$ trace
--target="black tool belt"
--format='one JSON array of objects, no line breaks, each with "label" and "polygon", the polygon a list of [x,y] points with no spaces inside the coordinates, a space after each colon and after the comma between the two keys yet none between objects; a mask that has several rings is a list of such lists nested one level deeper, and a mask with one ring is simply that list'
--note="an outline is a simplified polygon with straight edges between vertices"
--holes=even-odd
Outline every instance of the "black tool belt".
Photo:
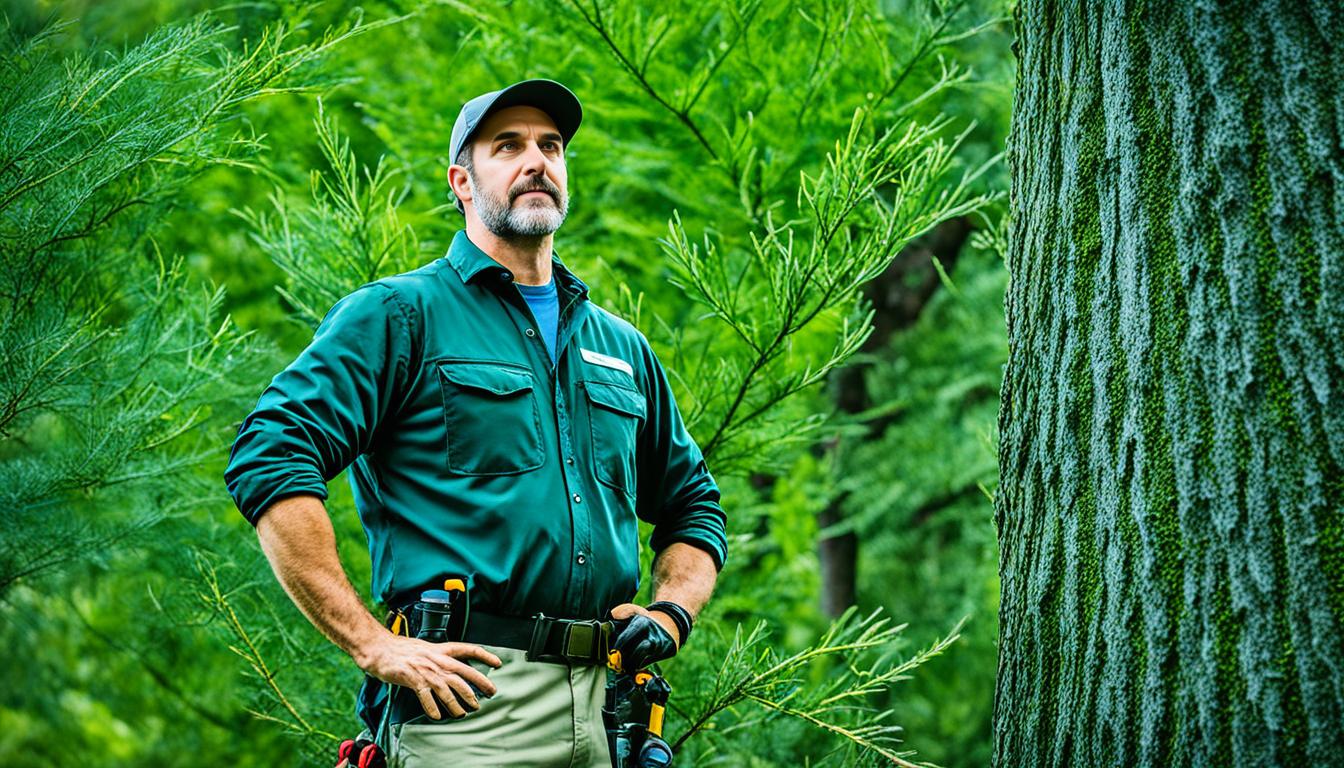
[{"label": "black tool belt", "polygon": [[[465,623],[448,621],[446,637],[439,629],[434,630],[440,641],[460,641],[474,644],[506,647],[525,651],[527,661],[574,665],[606,665],[614,624],[610,621],[562,619],[538,614],[530,618],[500,615],[478,610],[467,610],[465,603],[462,607]],[[381,734],[384,724],[399,725],[424,713],[415,697],[397,696],[402,690],[366,674],[364,683],[357,698],[356,711],[372,733]],[[416,609],[416,601],[402,603],[387,614],[385,624],[393,633],[413,637],[420,635],[420,611]]]},{"label": "black tool belt", "polygon": [[[566,664],[606,665],[614,623],[609,621],[564,619],[538,614],[530,618],[495,614],[474,609],[470,613],[461,641],[469,643],[507,647],[525,651],[527,661]],[[389,613],[386,623],[388,627],[412,637],[417,634],[417,614],[413,602]]]}]

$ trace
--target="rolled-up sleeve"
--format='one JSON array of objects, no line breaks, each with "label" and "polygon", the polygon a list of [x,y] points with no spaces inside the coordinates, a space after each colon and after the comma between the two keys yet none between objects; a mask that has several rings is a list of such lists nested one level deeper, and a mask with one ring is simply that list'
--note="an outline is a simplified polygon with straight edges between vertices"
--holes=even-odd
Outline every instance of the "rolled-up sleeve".
[{"label": "rolled-up sleeve", "polygon": [[284,498],[305,494],[327,499],[326,484],[369,448],[374,433],[394,403],[409,368],[409,322],[405,308],[391,288],[373,282],[340,299],[323,318],[309,346],[268,384],[251,413],[243,420],[231,450],[224,481],[238,509],[254,525],[271,505]]},{"label": "rolled-up sleeve", "polygon": [[675,542],[683,542],[698,547],[711,555],[717,569],[721,570],[727,557],[726,518],[720,504],[720,491],[707,466],[699,447],[686,428],[676,404],[665,372],[646,340],[641,337],[647,381],[648,413],[639,439],[638,454],[639,477],[636,510],[639,517],[654,526],[650,544],[655,553]]}]

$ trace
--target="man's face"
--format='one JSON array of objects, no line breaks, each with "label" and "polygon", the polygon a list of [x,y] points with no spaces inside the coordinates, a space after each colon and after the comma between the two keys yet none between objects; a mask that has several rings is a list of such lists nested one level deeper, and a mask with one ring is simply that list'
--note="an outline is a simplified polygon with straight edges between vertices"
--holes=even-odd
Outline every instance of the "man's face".
[{"label": "man's face", "polygon": [[503,109],[490,115],[478,130],[472,143],[473,170],[469,173],[468,181],[475,210],[487,229],[500,238],[538,237],[554,233],[564,221],[568,210],[567,179],[561,135],[549,116],[541,110],[531,106],[517,106]]}]

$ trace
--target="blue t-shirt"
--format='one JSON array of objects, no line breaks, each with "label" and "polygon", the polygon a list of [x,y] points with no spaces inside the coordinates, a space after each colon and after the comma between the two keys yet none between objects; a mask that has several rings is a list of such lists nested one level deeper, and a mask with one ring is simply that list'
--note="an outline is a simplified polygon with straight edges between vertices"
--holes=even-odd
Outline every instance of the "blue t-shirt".
[{"label": "blue t-shirt", "polygon": [[558,326],[558,293],[553,275],[551,280],[545,285],[535,286],[516,283],[538,324],[544,342],[554,365],[556,361],[556,353]]}]

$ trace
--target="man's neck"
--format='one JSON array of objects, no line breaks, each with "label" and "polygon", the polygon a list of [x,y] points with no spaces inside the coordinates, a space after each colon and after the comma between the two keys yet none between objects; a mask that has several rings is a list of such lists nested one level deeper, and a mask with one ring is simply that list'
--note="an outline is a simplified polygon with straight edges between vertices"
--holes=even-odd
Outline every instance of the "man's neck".
[{"label": "man's neck", "polygon": [[468,238],[487,255],[513,272],[515,282],[527,285],[545,285],[551,281],[551,259],[553,238],[551,234],[535,237],[501,238],[489,230],[475,217],[470,217],[466,226]]}]

